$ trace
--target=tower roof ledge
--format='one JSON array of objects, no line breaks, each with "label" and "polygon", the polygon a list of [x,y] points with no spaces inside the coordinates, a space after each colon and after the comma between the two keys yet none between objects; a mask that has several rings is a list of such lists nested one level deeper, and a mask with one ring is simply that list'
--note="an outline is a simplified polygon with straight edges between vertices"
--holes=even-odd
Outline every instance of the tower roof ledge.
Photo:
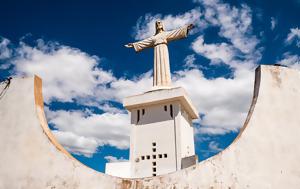
[{"label": "tower roof ledge", "polygon": [[123,105],[126,109],[130,111],[133,109],[145,106],[153,105],[162,104],[174,101],[179,101],[184,108],[186,112],[190,115],[192,119],[196,119],[200,117],[198,117],[198,112],[194,106],[193,105],[184,88],[180,87],[169,87],[167,88],[159,88],[148,91],[142,94],[126,97],[123,101]]}]

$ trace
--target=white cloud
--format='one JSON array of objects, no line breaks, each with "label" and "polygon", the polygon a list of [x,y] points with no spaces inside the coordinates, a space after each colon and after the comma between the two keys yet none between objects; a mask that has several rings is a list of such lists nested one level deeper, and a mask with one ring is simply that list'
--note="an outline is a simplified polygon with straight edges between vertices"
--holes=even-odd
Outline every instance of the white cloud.
[{"label": "white cloud", "polygon": [[247,112],[250,106],[253,89],[254,75],[253,69],[250,69],[241,67],[236,69],[232,78],[228,78],[220,77],[212,79],[207,79],[199,69],[184,70],[179,72],[174,76],[175,86],[183,86],[187,91],[200,114],[204,115],[202,119],[198,121],[202,125],[197,132],[212,134],[223,134],[232,131],[238,131],[238,129],[242,127],[244,121],[247,115]]},{"label": "white cloud", "polygon": [[223,135],[231,131],[232,131],[232,130],[225,128],[216,127],[208,126],[201,126],[201,127],[196,129],[195,132],[197,134],[201,134],[216,135]]},{"label": "white cloud", "polygon": [[7,46],[11,43],[10,42],[8,39],[0,37],[0,60],[7,59],[11,57],[12,55],[12,50]]},{"label": "white cloud", "polygon": [[97,107],[102,110],[102,111],[111,113],[115,114],[119,113],[117,114],[121,113],[125,113],[125,110],[121,109],[115,107],[109,103],[103,103],[105,104],[97,105],[95,106]]},{"label": "white cloud", "polygon": [[137,94],[143,93],[144,92],[150,90],[150,89],[152,85],[152,72],[150,71],[131,79],[128,79],[120,78],[110,83],[110,87],[105,87],[101,86],[96,89],[95,94],[98,98],[105,100],[113,100],[118,102],[122,102],[124,97],[131,96]]},{"label": "white cloud", "polygon": [[39,76],[43,79],[44,95],[45,102],[48,103],[54,100],[58,100],[64,102],[71,102],[80,98],[85,98],[89,96],[93,96],[95,90],[98,85],[104,85],[114,80],[115,79],[109,71],[105,71],[98,68],[99,60],[96,56],[91,56],[79,50],[74,48],[53,43],[44,44],[40,39],[37,47],[32,47],[22,43],[16,51],[18,55],[12,62],[15,66],[14,70],[17,75],[31,75],[35,74]]},{"label": "white cloud", "polygon": [[9,63],[4,63],[0,65],[0,70],[8,70],[10,68],[11,64]]},{"label": "white cloud", "polygon": [[184,60],[185,64],[184,63],[184,67],[189,69],[194,68],[198,68],[199,66],[195,64],[194,64],[196,59],[195,56],[195,54],[190,54],[192,55],[187,55]]},{"label": "white cloud", "polygon": [[273,17],[271,17],[271,30],[274,30],[277,24],[277,20]]},{"label": "white cloud", "polygon": [[77,155],[83,155],[87,157],[92,157],[93,154],[97,151],[97,147],[99,146],[97,141],[93,138],[86,137],[77,135],[72,132],[69,132],[54,130],[53,133],[57,139],[64,147],[67,151]]},{"label": "white cloud", "polygon": [[199,36],[192,44],[192,49],[197,53],[211,60],[212,63],[215,64],[223,62],[223,63],[228,64],[230,65],[236,53],[233,47],[227,44],[228,43],[212,44],[204,44],[204,41],[203,36]]},{"label": "white cloud", "polygon": [[[208,144],[208,149],[200,149],[202,156],[203,157],[207,157],[205,158],[212,156],[210,155],[215,154],[223,150],[225,150],[219,146],[221,145],[215,141],[211,141],[213,139],[209,137],[207,138],[208,137],[204,137],[204,142],[205,141],[210,141]],[[203,139],[203,138],[200,138],[201,142]]]},{"label": "white cloud", "polygon": [[297,26],[297,28],[292,28],[290,29],[290,33],[288,35],[286,39],[286,43],[290,44],[291,43],[294,41],[296,41],[297,48],[298,46],[300,49],[300,30]]},{"label": "white cloud", "polygon": [[260,41],[257,38],[252,31],[252,11],[247,5],[243,4],[238,8],[222,2],[218,0],[198,0],[194,2],[200,3],[204,8],[204,17],[207,23],[207,27],[219,27],[219,32],[218,34],[221,39],[226,38],[223,42],[206,44],[205,41],[205,36],[201,35],[196,38],[192,44],[191,47],[196,53],[210,60],[211,64],[223,63],[235,69],[238,69],[242,67],[252,70],[262,57],[261,53],[263,49],[258,46]]},{"label": "white cloud", "polygon": [[214,141],[211,141],[208,146],[209,149],[213,152],[219,152],[223,150],[224,149],[220,148],[218,143]]},{"label": "white cloud", "polygon": [[289,53],[285,53],[282,58],[282,59],[277,62],[279,64],[285,65],[292,68],[300,70],[300,56],[298,55],[294,55]]},{"label": "white cloud", "polygon": [[48,111],[47,116],[51,124],[60,131],[67,132],[71,132],[76,135],[96,140],[99,146],[108,145],[114,146],[120,149],[125,149],[129,147],[129,136],[130,124],[128,115],[124,113],[110,113],[96,114],[87,112],[77,111],[73,111],[60,110],[56,111]]},{"label": "white cloud", "polygon": [[107,160],[107,162],[111,163],[116,162],[122,162],[127,161],[129,160],[122,158],[124,157],[119,158],[112,156],[107,156],[103,157]]},{"label": "white cloud", "polygon": [[242,4],[240,8],[230,6],[229,4],[223,3],[217,0],[199,0],[198,2],[203,3],[205,10],[205,18],[209,24],[220,27],[219,35],[228,39],[232,43],[234,47],[238,49],[243,53],[250,53],[256,50],[256,47],[259,42],[255,35],[251,35],[252,29],[251,22],[252,24],[252,12],[250,8],[246,5]]},{"label": "white cloud", "polygon": [[95,114],[88,111],[83,112],[81,111],[70,111],[64,110],[52,111],[46,108],[46,113],[48,121],[51,124],[58,130],[53,131],[58,140],[69,152],[80,155],[83,155],[87,157],[91,157],[97,151],[98,147],[105,145],[113,146],[119,149],[127,149],[129,146],[129,141],[130,127],[129,116],[125,113],[111,113]]},{"label": "white cloud", "polygon": [[200,10],[200,8],[195,8],[185,13],[178,15],[175,16],[171,15],[162,16],[161,14],[151,15],[153,14],[147,14],[143,17],[140,17],[137,22],[135,27],[134,28],[134,32],[133,34],[135,39],[138,40],[144,39],[151,36],[155,34],[155,21],[160,19],[163,23],[166,30],[170,30],[175,29],[182,26],[193,23],[194,24],[201,29],[205,27],[205,22],[201,20],[202,14]]}]

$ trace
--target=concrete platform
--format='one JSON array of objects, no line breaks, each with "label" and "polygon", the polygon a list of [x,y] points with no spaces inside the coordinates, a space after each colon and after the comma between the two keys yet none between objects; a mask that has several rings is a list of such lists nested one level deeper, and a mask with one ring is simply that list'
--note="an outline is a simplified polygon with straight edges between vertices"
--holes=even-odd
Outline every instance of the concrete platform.
[{"label": "concrete platform", "polygon": [[[138,179],[125,179],[109,176],[95,171],[82,164],[72,157],[56,140],[49,129],[44,115],[41,80],[37,77],[18,79],[13,79],[10,85],[0,98],[0,189],[19,189],[23,188],[54,189],[68,188],[77,189],[109,189],[114,188],[118,189],[157,188],[196,188],[223,189],[243,188],[264,189],[268,188],[277,189],[287,188],[292,189],[298,189],[300,185],[300,115],[299,111],[300,105],[300,71],[278,66],[260,66],[256,71],[253,101],[247,118],[239,135],[230,146],[218,154],[189,168],[173,173],[157,177]],[[0,89],[4,89],[3,84]]]}]

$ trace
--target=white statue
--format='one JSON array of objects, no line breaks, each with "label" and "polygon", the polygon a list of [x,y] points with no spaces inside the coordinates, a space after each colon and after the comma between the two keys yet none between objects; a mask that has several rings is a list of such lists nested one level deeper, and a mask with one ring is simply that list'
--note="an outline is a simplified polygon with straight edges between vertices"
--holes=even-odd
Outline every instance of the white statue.
[{"label": "white statue", "polygon": [[146,48],[154,47],[154,69],[153,84],[154,88],[162,88],[171,86],[171,78],[169,60],[169,56],[167,44],[171,41],[187,37],[189,31],[194,27],[192,23],[188,25],[175,30],[169,31],[165,31],[163,25],[161,21],[156,21],[155,26],[156,24],[156,31],[155,35],[144,40],[133,43],[130,43],[124,46],[130,48],[134,47],[135,51],[137,52],[141,51]]}]

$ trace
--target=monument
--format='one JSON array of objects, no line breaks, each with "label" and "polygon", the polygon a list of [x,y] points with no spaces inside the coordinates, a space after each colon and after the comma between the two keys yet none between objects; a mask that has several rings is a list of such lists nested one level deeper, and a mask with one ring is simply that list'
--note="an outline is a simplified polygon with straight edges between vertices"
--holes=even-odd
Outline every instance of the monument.
[{"label": "monument", "polygon": [[156,29],[155,35],[144,40],[133,43],[130,43],[124,46],[128,48],[133,48],[137,52],[144,50],[144,49],[154,47],[154,58],[153,81],[153,88],[167,88],[171,86],[171,76],[170,71],[169,56],[167,44],[171,41],[181,39],[187,37],[189,31],[194,27],[193,24],[188,25],[178,29],[170,31],[165,31],[163,25],[161,21],[156,21],[155,25]]},{"label": "monument", "polygon": [[105,172],[111,175],[123,177],[147,177],[160,175],[176,171],[190,166],[196,164],[198,158],[195,154],[194,141],[194,136],[192,120],[198,118],[198,114],[187,94],[182,87],[173,87],[171,81],[171,77],[169,61],[169,56],[167,44],[172,41],[187,37],[189,31],[193,28],[192,24],[170,31],[165,31],[161,21],[155,21],[156,31],[155,35],[146,39],[134,43],[130,43],[124,46],[131,48],[138,52],[144,49],[154,47],[153,88],[145,93],[125,98],[122,105],[131,113],[130,157],[128,162],[107,163]]}]

